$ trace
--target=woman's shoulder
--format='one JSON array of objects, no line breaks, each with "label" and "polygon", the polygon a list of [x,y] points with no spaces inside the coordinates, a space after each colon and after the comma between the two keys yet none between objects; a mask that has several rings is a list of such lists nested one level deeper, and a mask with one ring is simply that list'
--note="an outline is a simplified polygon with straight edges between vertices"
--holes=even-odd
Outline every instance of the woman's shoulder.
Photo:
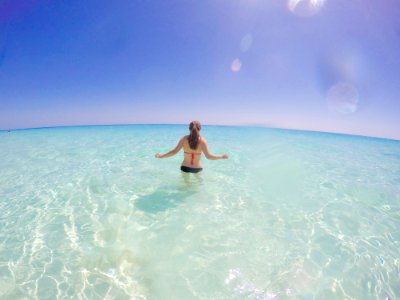
[{"label": "woman's shoulder", "polygon": [[206,140],[202,135],[199,139],[200,144],[205,144],[208,142]]}]

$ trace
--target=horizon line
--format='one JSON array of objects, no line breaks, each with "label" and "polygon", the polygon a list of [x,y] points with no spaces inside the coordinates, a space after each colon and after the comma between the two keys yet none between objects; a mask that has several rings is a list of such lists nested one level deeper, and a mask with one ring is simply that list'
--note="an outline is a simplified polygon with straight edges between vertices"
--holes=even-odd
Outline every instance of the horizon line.
[{"label": "horizon line", "polygon": [[[399,142],[400,139],[366,135],[345,133],[339,132],[322,131],[307,129],[300,129],[280,127],[273,126],[272,124],[260,124],[256,123],[240,124],[213,124],[203,123],[202,126],[229,127],[242,127],[263,128],[283,130],[316,133],[321,133],[325,134],[338,135],[351,136],[361,138],[380,139],[385,140]],[[93,124],[71,125],[63,125],[47,126],[19,128],[0,129],[0,132],[22,131],[27,130],[33,130],[48,129],[57,128],[80,127],[87,127],[120,126],[127,126],[150,125],[157,125],[166,126],[164,125],[188,126],[188,123],[117,123],[115,124]]]}]

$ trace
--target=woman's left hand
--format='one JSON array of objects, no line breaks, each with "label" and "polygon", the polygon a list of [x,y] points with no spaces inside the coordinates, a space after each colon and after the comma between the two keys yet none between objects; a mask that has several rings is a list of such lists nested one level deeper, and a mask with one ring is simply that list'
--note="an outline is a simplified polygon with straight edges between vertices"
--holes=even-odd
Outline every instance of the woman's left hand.
[{"label": "woman's left hand", "polygon": [[162,158],[162,155],[158,153],[154,155],[156,156],[154,157],[158,158]]}]

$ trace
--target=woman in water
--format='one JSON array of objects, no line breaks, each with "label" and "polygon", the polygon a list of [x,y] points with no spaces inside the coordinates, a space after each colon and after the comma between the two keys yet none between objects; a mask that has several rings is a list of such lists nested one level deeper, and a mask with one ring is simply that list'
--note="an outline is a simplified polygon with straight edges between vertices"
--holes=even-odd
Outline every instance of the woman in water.
[{"label": "woman in water", "polygon": [[200,136],[201,124],[197,121],[192,121],[189,126],[190,134],[181,138],[176,147],[172,150],[162,155],[158,153],[154,156],[157,158],[164,158],[172,156],[176,154],[183,148],[184,150],[184,159],[181,166],[181,171],[189,173],[197,173],[202,171],[202,166],[200,158],[202,153],[204,153],[205,157],[210,160],[227,159],[228,155],[224,154],[219,156],[211,154],[208,149],[208,146],[206,140]]}]

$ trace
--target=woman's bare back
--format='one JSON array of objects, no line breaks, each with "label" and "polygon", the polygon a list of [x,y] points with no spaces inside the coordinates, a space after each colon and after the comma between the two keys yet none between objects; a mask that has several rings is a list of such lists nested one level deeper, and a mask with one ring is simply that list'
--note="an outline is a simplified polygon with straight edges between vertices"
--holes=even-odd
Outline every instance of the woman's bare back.
[{"label": "woman's bare back", "polygon": [[202,167],[201,161],[202,147],[202,139],[203,138],[199,137],[199,142],[197,147],[196,150],[191,149],[189,143],[188,136],[185,136],[183,139],[184,159],[181,166],[200,168]]},{"label": "woman's bare back", "polygon": [[[197,121],[192,121],[189,126],[190,134],[181,138],[175,148],[164,154],[155,153],[155,158],[164,158],[172,156],[178,153],[183,147],[184,151],[184,159],[181,166],[181,171],[188,173],[197,173],[202,171],[201,154],[204,154],[205,157],[210,160],[227,159],[228,155],[225,154],[221,155],[214,155],[209,152],[207,143],[205,139],[201,137],[199,133],[201,129],[201,124]],[[192,149],[189,144],[196,145],[196,149]]]}]

